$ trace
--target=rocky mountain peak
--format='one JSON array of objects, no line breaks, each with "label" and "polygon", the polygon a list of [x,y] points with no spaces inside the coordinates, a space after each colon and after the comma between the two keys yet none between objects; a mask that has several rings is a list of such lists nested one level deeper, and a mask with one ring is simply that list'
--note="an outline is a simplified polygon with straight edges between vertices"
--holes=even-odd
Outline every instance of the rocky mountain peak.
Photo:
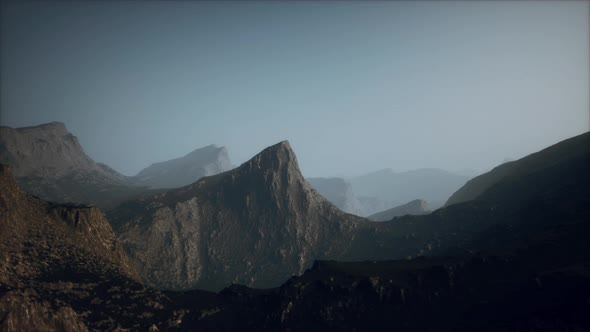
[{"label": "rocky mountain peak", "polygon": [[285,140],[274,145],[268,147],[239,167],[254,172],[261,170],[265,172],[286,172],[298,178],[302,178],[295,153],[293,151],[288,141]]},{"label": "rocky mountain peak", "polygon": [[267,148],[237,168],[214,176],[205,177],[190,185],[155,195],[127,202],[111,212],[109,216],[119,233],[119,237],[131,259],[149,284],[168,289],[188,289],[200,287],[211,290],[218,290],[232,283],[238,283],[260,287],[276,285],[295,273],[302,273],[318,257],[340,257],[346,251],[352,229],[365,221],[355,216],[343,213],[326,200],[305,181],[301,174],[295,154],[286,140]]},{"label": "rocky mountain peak", "polygon": [[[23,192],[18,186],[9,166],[0,164],[0,184],[3,188],[0,192],[0,239],[0,271],[5,271],[6,264],[14,266],[13,272],[2,275],[5,279],[0,281],[7,283],[17,277],[34,276],[44,273],[60,273],[63,269],[70,268],[81,273],[111,270],[135,279],[139,279],[137,273],[131,266],[116,238],[111,226],[98,208],[79,205],[66,204],[64,205],[47,202]],[[34,247],[31,251],[37,258],[29,261],[18,261],[19,254],[14,255],[15,262],[5,258],[2,253],[15,252],[26,250],[25,242]],[[71,265],[56,264],[50,268],[44,262],[48,256]],[[97,264],[86,264],[91,260]]]},{"label": "rocky mountain peak", "polygon": [[18,128],[0,127],[0,162],[10,165],[16,177],[29,176],[56,179],[76,172],[86,174],[92,172],[97,173],[104,177],[109,177],[83,150],[77,138],[69,132],[62,122],[52,122],[35,126]]},{"label": "rocky mountain peak", "polygon": [[77,138],[67,130],[66,126],[60,122],[52,122],[35,126],[18,128],[0,127],[0,163],[9,164],[19,186],[26,192],[52,202],[75,202],[100,206],[104,208],[114,205],[140,189],[133,189],[128,185],[126,177],[106,165],[97,163],[85,153]]}]

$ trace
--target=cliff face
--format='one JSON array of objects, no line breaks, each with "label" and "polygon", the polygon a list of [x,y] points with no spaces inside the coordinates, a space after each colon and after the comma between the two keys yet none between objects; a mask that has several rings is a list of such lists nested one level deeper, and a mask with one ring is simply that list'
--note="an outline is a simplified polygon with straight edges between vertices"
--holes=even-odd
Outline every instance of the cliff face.
[{"label": "cliff face", "polygon": [[270,147],[236,169],[215,176],[203,178],[195,183],[166,193],[132,201],[124,204],[109,215],[129,256],[149,283],[162,288],[177,289],[203,288],[217,290],[234,282],[257,287],[266,287],[277,285],[292,275],[302,273],[315,259],[325,257],[337,258],[342,255],[355,228],[367,222],[361,218],[341,212],[317,193],[302,177],[294,153],[286,141]]},{"label": "cliff face", "polygon": [[212,145],[195,150],[183,157],[153,164],[139,172],[138,174],[130,179],[135,184],[157,188],[172,188],[184,186],[192,183],[205,176],[209,176],[221,173],[229,170],[233,168],[226,148]]},{"label": "cliff face", "polygon": [[[59,205],[41,200],[20,190],[8,166],[0,164],[0,254],[0,331],[45,330],[86,331],[88,327],[101,330],[117,328],[123,326],[144,326],[148,324],[138,311],[143,310],[153,316],[161,312],[160,304],[168,300],[160,294],[139,284],[140,278],[128,259],[108,222],[97,208],[81,206]],[[131,307],[134,298],[141,299],[139,306]]]},{"label": "cliff face", "polygon": [[[2,165],[0,171],[0,183],[3,189],[0,195],[0,209],[3,213],[0,217],[0,227],[2,231],[0,235],[0,268],[2,281],[8,284],[14,283],[12,276],[23,278],[34,277],[41,273],[53,273],[55,269],[78,268],[89,269],[85,272],[98,272],[113,269],[128,277],[138,278],[137,274],[131,266],[110,225],[99,209],[93,207],[58,205],[40,200],[21,191],[11,174],[10,167]],[[46,257],[52,257],[52,266],[47,265]],[[22,255],[25,259],[19,259]]]},{"label": "cliff face", "polygon": [[47,178],[60,178],[75,172],[84,174],[93,173],[98,177],[110,182],[116,183],[120,181],[118,177],[100,166],[85,154],[76,137],[69,132],[63,123],[53,122],[37,126],[18,128],[0,127],[0,162],[10,165],[16,178],[25,176]]}]

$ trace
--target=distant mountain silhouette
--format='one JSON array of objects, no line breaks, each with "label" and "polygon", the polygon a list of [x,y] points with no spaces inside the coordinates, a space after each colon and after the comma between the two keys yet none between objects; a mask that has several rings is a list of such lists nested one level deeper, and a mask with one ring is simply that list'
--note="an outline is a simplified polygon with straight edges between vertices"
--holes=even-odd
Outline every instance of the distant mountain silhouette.
[{"label": "distant mountain silhouette", "polygon": [[430,212],[427,202],[423,200],[417,199],[404,204],[384,211],[372,215],[367,217],[369,220],[376,221],[388,221],[395,217],[399,216],[408,215],[420,215],[425,214]]},{"label": "distant mountain silhouette", "polygon": [[[511,161],[503,163],[489,172],[476,177],[470,180],[452,195],[445,204],[446,206],[475,199],[502,181],[507,182],[516,183],[523,181],[523,177],[543,170],[550,167],[554,167],[560,164],[565,164],[587,154],[590,147],[589,138],[590,134],[586,133],[563,141],[554,145],[515,161]],[[517,193],[506,192],[506,198],[517,196]],[[536,185],[543,183],[551,179],[547,179]]]},{"label": "distant mountain silhouette", "polygon": [[164,193],[127,202],[108,214],[128,254],[140,272],[151,285],[168,289],[189,289],[194,287],[216,290],[235,282],[256,287],[266,287],[278,285],[292,275],[304,272],[318,257],[340,258],[350,242],[353,230],[360,224],[368,224],[367,220],[342,212],[324,198],[304,180],[300,172],[295,155],[288,142],[284,141],[266,149],[234,170],[201,179],[191,185]]},{"label": "distant mountain silhouette", "polygon": [[135,184],[157,188],[172,188],[184,186],[192,183],[205,176],[209,176],[224,172],[233,168],[228,155],[226,148],[213,145],[198,149],[182,157],[166,161],[153,164],[139,172],[136,176],[132,177],[131,181]]},{"label": "distant mountain silhouette", "polygon": [[[443,205],[450,195],[462,186],[468,180],[467,176],[459,175],[439,169],[421,169],[402,172],[395,172],[390,169],[385,169],[350,179],[354,193],[359,196],[375,197],[384,202],[391,202],[391,205],[384,208],[390,208],[417,198],[427,200],[433,209],[437,208]],[[382,209],[376,211],[372,211],[371,214],[384,210]]]},{"label": "distant mountain silhouette", "polygon": [[361,204],[355,196],[352,190],[350,183],[341,178],[306,178],[309,184],[319,192],[322,196],[335,205],[341,210],[348,213],[359,215],[363,215],[363,208]]},{"label": "distant mountain silhouette", "polygon": [[[500,169],[507,166],[516,171],[499,179],[472,200],[450,205],[423,216],[412,216],[398,217],[394,221],[376,224],[377,230],[361,230],[355,237],[357,251],[376,259],[394,259],[424,255],[433,255],[462,254],[484,250],[502,251],[512,247],[520,247],[528,235],[537,232],[542,233],[551,227],[566,227],[561,224],[581,222],[580,217],[588,212],[587,206],[590,201],[590,175],[587,171],[590,166],[590,132],[564,141],[514,162],[502,165]],[[497,168],[473,180],[496,178],[498,170]],[[372,248],[373,252],[366,252]]]}]

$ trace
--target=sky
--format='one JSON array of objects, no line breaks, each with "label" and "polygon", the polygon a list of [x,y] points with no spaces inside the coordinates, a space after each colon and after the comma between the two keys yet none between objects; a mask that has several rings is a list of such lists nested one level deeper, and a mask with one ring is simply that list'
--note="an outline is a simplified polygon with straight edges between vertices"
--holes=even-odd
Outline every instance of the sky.
[{"label": "sky", "polygon": [[396,171],[426,168],[489,170],[507,158],[517,159],[564,139],[590,130],[590,49],[590,1],[335,1],[267,2],[125,1],[1,2],[0,93],[0,125],[15,127],[28,126],[54,121],[64,122],[93,160],[106,163],[123,174],[132,175],[152,163],[178,157],[209,144],[226,145],[233,163],[239,165],[266,147],[289,139],[305,176],[357,175],[388,167]]}]

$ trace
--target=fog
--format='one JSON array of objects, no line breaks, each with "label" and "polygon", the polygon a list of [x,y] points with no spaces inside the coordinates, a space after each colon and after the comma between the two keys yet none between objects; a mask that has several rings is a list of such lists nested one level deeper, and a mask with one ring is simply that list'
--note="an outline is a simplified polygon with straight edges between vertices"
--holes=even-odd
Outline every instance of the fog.
[{"label": "fog", "polygon": [[207,144],[226,145],[233,163],[240,164],[268,145],[289,139],[305,176],[357,175],[383,168],[399,171],[429,167],[455,171],[468,168],[485,171],[507,159],[516,159],[589,129],[590,54],[589,1],[369,2],[182,2],[111,2],[2,2],[1,25],[0,124],[15,127],[33,125],[53,121],[63,121],[91,157],[129,176],[152,163],[178,157]]}]

